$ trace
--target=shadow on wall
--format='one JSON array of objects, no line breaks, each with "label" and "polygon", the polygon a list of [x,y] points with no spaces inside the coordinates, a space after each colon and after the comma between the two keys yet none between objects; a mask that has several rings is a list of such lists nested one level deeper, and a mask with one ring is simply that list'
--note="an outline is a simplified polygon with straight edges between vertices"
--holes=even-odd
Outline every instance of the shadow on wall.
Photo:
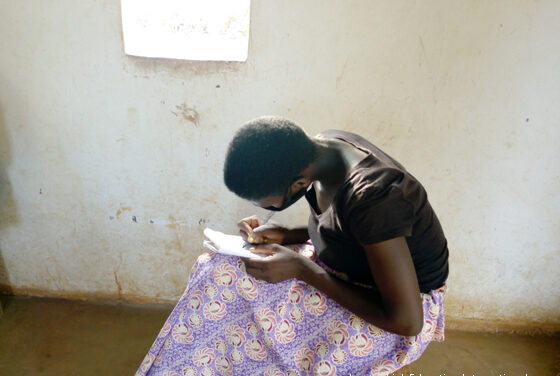
[{"label": "shadow on wall", "polygon": [[[7,173],[7,167],[11,160],[10,148],[7,131],[5,127],[2,108],[0,106],[0,235],[9,226],[16,224],[18,221],[17,207],[13,198],[11,186]],[[8,273],[6,268],[2,253],[2,247],[0,243],[0,292],[11,293]]]}]

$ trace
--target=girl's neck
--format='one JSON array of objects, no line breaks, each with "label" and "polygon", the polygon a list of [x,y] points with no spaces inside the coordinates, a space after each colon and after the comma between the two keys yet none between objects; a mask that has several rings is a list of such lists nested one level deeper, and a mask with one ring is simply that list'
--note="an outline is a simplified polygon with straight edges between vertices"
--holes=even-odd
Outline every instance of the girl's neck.
[{"label": "girl's neck", "polygon": [[317,146],[318,155],[311,167],[311,179],[318,182],[325,190],[335,190],[343,183],[349,168],[347,163],[339,146],[334,142],[327,140],[315,140],[316,148]]}]

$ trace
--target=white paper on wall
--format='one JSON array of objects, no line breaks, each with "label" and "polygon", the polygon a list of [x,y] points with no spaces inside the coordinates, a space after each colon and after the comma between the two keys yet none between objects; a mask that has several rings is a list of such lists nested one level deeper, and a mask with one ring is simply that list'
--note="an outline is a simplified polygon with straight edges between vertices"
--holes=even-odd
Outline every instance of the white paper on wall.
[{"label": "white paper on wall", "polygon": [[121,0],[121,8],[123,29],[124,49],[126,54],[138,56],[196,60],[219,61],[243,61],[247,60],[250,17],[250,0]]}]

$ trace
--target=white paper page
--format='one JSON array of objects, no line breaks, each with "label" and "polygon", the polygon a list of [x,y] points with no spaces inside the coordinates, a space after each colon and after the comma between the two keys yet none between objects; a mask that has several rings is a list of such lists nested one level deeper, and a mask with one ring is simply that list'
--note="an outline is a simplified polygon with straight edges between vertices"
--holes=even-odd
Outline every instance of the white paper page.
[{"label": "white paper page", "polygon": [[210,241],[204,241],[203,245],[212,251],[224,254],[237,256],[251,258],[262,257],[266,257],[266,255],[252,253],[248,248],[252,246],[246,243],[241,236],[229,235],[207,228],[204,230],[204,234]]},{"label": "white paper page", "polygon": [[155,57],[194,60],[225,61],[247,61],[250,18],[250,0],[121,0],[121,9],[123,29],[124,48],[126,54],[138,56]]}]

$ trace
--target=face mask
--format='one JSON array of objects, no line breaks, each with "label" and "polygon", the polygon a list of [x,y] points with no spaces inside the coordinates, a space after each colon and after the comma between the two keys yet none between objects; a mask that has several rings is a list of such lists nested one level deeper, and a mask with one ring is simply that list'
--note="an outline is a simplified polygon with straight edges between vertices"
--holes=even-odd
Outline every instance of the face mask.
[{"label": "face mask", "polygon": [[272,206],[264,207],[264,209],[271,211],[281,211],[287,208],[292,205],[307,193],[307,189],[303,186],[296,194],[292,196],[291,193],[291,185],[288,189],[287,193],[288,193],[284,199],[282,205],[279,207]]}]

